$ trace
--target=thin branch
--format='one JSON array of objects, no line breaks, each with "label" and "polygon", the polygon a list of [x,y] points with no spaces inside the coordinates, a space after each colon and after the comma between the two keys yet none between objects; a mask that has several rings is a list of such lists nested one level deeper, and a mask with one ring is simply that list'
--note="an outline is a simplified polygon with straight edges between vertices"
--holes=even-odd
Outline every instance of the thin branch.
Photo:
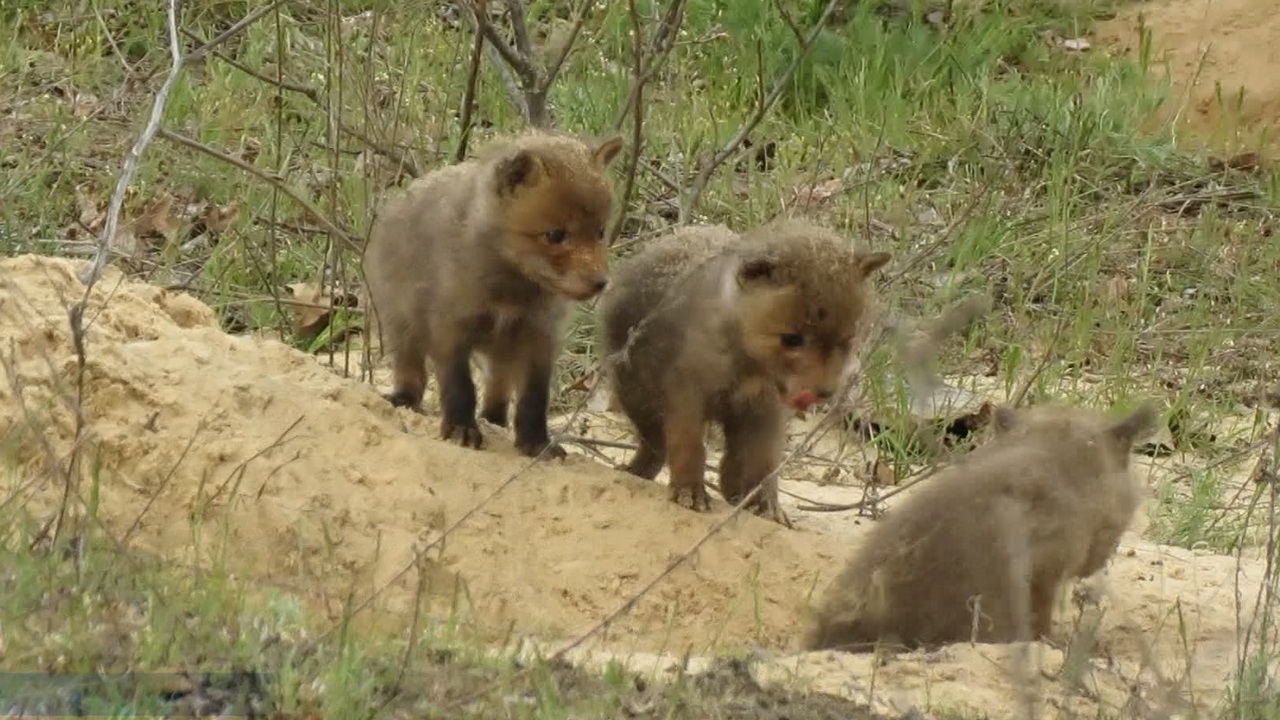
[{"label": "thin branch", "polygon": [[[415,178],[423,174],[415,158],[410,154],[402,151],[393,145],[385,145],[340,121],[339,128],[342,132],[352,137],[378,154],[386,158],[409,175]],[[281,89],[300,94],[318,106],[323,108],[324,102],[319,89],[313,86],[304,85],[281,79],[269,77],[216,50],[212,54],[222,61],[258,80]],[[192,39],[199,41],[199,37],[184,29],[183,34]]]},{"label": "thin branch", "polygon": [[277,175],[262,170],[241,160],[180,134],[162,129],[158,134],[163,138],[218,159],[262,180],[294,200],[315,219],[350,246],[352,250],[359,252],[362,246],[360,239],[353,233],[338,225]]},{"label": "thin branch", "polygon": [[635,75],[627,97],[611,125],[616,130],[620,129],[625,120],[635,109],[644,86],[655,76],[675,46],[675,40],[683,20],[683,13],[686,6],[686,0],[673,0],[652,39],[650,46],[649,57],[642,72]]},{"label": "thin branch", "polygon": [[[455,163],[465,160],[473,124],[473,111],[480,73],[480,66],[484,45],[484,34],[476,31],[469,61],[468,74],[460,111],[460,123],[461,127],[459,141],[454,156]],[[476,0],[477,7],[476,20],[482,27],[487,25],[487,0]]]},{"label": "thin branch", "polygon": [[215,37],[183,58],[184,65],[198,60],[221,44],[244,31],[247,27],[283,3],[283,0],[274,0],[256,9],[238,21],[226,30]]},{"label": "thin branch", "polygon": [[536,69],[529,58],[523,56],[499,35],[496,28],[487,22],[480,24],[479,15],[480,9],[475,7],[478,1],[474,0],[472,9],[477,31],[481,32],[487,42],[501,57],[504,62],[522,78],[526,88],[536,87]]},{"label": "thin branch", "polygon": [[679,223],[684,224],[688,222],[714,172],[736,152],[772,108],[776,105],[802,63],[807,59],[819,34],[826,26],[835,11],[845,0],[829,0],[821,15],[807,34],[790,64],[777,80],[768,95],[761,100],[753,113],[728,143],[713,155],[711,159],[697,175],[681,205]]},{"label": "thin branch", "polygon": [[[606,246],[612,246],[620,234],[628,213],[628,208],[634,191],[637,168],[643,145],[643,125],[645,116],[642,92],[644,83],[644,72],[645,68],[643,47],[644,43],[642,26],[635,0],[628,0],[628,12],[632,23],[633,86],[634,108],[632,114],[632,134],[624,184],[618,206],[618,212],[608,232]],[[678,4],[682,0],[674,0]]]},{"label": "thin branch", "polygon": [[524,10],[523,0],[506,0],[511,21],[516,50],[529,64],[533,68],[532,60],[533,56],[533,50],[528,31],[527,19]]},{"label": "thin branch", "polygon": [[171,62],[170,71],[155,97],[150,118],[146,126],[124,159],[121,172],[108,210],[107,217],[100,239],[98,251],[93,261],[83,274],[80,280],[86,285],[83,303],[87,301],[93,288],[111,256],[116,233],[119,226],[127,189],[136,171],[141,155],[153,140],[160,128],[170,92],[181,73],[184,63],[177,28],[177,0],[168,0],[167,9]]},{"label": "thin branch", "polygon": [[548,65],[539,89],[544,93],[548,91],[558,76],[573,47],[588,16],[595,0],[584,0],[574,24],[556,56]]}]

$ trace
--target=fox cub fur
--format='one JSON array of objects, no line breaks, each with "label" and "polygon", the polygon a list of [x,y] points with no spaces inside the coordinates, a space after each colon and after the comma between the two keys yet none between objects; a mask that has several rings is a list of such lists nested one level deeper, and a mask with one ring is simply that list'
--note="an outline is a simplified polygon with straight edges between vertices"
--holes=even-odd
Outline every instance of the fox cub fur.
[{"label": "fox cub fur", "polygon": [[[832,397],[843,384],[869,300],[868,276],[890,261],[888,253],[856,251],[849,241],[830,230],[799,220],[784,219],[768,223],[741,236],[723,226],[687,226],[655,241],[619,265],[613,286],[602,295],[600,316],[614,397],[639,434],[640,446],[626,470],[650,480],[668,463],[672,501],[689,494],[695,510],[710,508],[704,484],[704,430],[706,422],[717,422],[724,431],[725,447],[718,483],[725,500],[735,504],[758,486],[781,462],[785,444],[784,426],[787,407],[800,408]],[[775,484],[757,494],[752,510],[777,514]]]},{"label": "fox cub fur", "polygon": [[1139,503],[1139,489],[1129,473],[1131,448],[1156,420],[1155,405],[1147,403],[1117,420],[1087,409],[1055,406],[995,410],[993,439],[962,457],[879,522],[829,587],[804,643],[807,649],[867,650],[879,642],[914,649],[964,641],[1009,643],[1049,636],[1059,589],[1069,580],[1094,574],[1110,560]]},{"label": "fox cub fur", "polygon": [[560,326],[569,302],[597,296],[610,282],[604,232],[614,204],[607,170],[624,146],[616,135],[596,142],[564,134],[535,131],[501,140],[480,157],[437,169],[419,178],[386,202],[373,222],[363,264],[372,305],[393,363],[394,387],[387,397],[394,405],[420,408],[427,380],[426,359],[430,359],[439,384],[443,417],[439,435],[477,449],[485,444],[476,416],[477,394],[469,366],[473,352],[486,359],[488,371],[481,417],[505,427],[511,393],[516,393],[514,428],[516,448],[525,455],[563,457],[564,450],[550,441],[546,418]]}]

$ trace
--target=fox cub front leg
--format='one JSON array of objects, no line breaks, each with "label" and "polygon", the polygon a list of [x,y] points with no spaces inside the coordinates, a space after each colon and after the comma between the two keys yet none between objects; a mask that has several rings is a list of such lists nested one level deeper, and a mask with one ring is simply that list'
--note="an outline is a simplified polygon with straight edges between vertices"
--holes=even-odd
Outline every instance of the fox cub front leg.
[{"label": "fox cub front leg", "polygon": [[519,388],[515,408],[514,426],[515,446],[520,453],[530,457],[542,456],[553,459],[565,458],[567,454],[564,449],[550,440],[547,421],[552,370],[555,353],[554,341],[549,336],[529,338],[518,374]]},{"label": "fox cub front leg", "polygon": [[463,345],[458,345],[437,354],[435,361],[440,391],[443,417],[440,432],[441,438],[445,440],[455,439],[464,447],[482,449],[485,441],[476,419],[477,391],[471,374],[470,361],[471,347]]}]

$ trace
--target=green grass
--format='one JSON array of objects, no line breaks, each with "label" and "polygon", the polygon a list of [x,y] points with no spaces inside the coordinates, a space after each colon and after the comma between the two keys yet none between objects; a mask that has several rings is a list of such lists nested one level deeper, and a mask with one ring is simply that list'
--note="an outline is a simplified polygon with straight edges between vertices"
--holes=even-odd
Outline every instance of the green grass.
[{"label": "green grass", "polygon": [[[844,190],[811,214],[896,258],[881,289],[892,311],[926,316],[965,291],[991,290],[999,309],[941,367],[947,373],[992,374],[1009,395],[1041,365],[1030,394],[1104,406],[1162,392],[1168,405],[1203,425],[1239,408],[1267,378],[1257,360],[1277,342],[1280,245],[1269,238],[1280,201],[1280,175],[1208,174],[1204,160],[1178,151],[1170,132],[1138,132],[1169,89],[1147,78],[1143,64],[1096,53],[1069,54],[1040,39],[1047,29],[1068,37],[1083,33],[1108,6],[1045,0],[998,0],[981,5],[959,3],[945,32],[924,19],[931,6],[887,14],[864,2],[823,33],[811,57],[752,136],[756,147],[776,143],[770,167],[729,161],[708,184],[697,219],[744,227],[774,216],[796,187],[840,177]],[[460,140],[458,119],[471,39],[464,26],[450,27],[433,3],[287,2],[184,72],[170,98],[163,126],[269,173],[359,237],[381,192],[400,181],[394,168],[361,140],[411,149],[424,169],[444,163]],[[357,638],[280,642],[306,624],[283,598],[254,608],[233,579],[210,574],[177,575],[86,541],[88,550],[70,561],[52,549],[24,550],[30,535],[6,507],[4,667],[72,670],[254,665],[283,679],[270,695],[290,712],[362,716],[379,703],[437,702],[426,690],[475,686],[468,673],[499,680],[511,667],[477,660],[455,663],[418,658],[414,673],[444,674],[420,685],[396,680],[405,648]],[[168,64],[164,15],[109,0],[81,5],[10,4],[1,12],[0,103],[12,113],[0,128],[0,251],[87,254],[93,237],[77,224],[76,188],[104,209],[122,159],[143,123]],[[151,239],[127,268],[156,282],[186,286],[218,311],[227,329],[275,334],[313,351],[328,345],[328,336],[296,339],[283,285],[328,277],[357,285],[357,260],[284,193],[216,157],[158,138],[144,154],[125,208],[129,220],[163,192],[177,197],[181,225],[173,239]],[[646,90],[645,147],[627,227],[660,230],[667,222],[650,211],[696,172],[697,157],[726,143],[795,52],[793,34],[772,4],[690,0],[677,48]],[[592,16],[549,97],[556,125],[589,134],[607,131],[628,91],[632,32],[625,2],[612,2]],[[1187,493],[1165,485],[1156,499],[1154,534],[1166,542],[1228,550],[1243,528],[1215,518],[1227,490],[1211,470],[1192,474]],[[571,671],[556,667],[505,690],[526,699],[502,711],[520,717],[604,717],[635,697],[620,678],[573,676],[569,693],[554,689]],[[496,69],[485,61],[472,148],[521,124]],[[185,3],[181,26],[203,41],[225,30],[257,4],[202,0]],[[597,360],[591,311],[577,312],[559,375],[568,383]],[[185,213],[240,203],[238,221],[224,232],[199,236]],[[666,717],[715,717],[687,689]],[[822,2],[791,0],[782,4],[803,28],[819,15]],[[1196,462],[1218,461],[1238,448],[1200,442]],[[551,19],[561,4],[541,0],[528,7],[534,25]],[[1240,685],[1269,697],[1274,718],[1276,690],[1260,681]],[[902,397],[886,391],[873,398],[883,408],[901,407]],[[622,257],[645,239],[629,232],[617,244]],[[603,688],[602,709],[573,704]],[[666,6],[638,0],[639,15],[649,18]],[[566,392],[555,400],[560,408],[577,406],[582,395]],[[882,351],[873,358],[873,373],[890,360]],[[124,634],[98,637],[113,622]]]},{"label": "green grass", "polygon": [[[673,684],[657,685],[614,664],[599,676],[558,663],[506,653],[486,654],[454,641],[446,623],[427,621],[416,643],[404,637],[373,640],[345,622],[334,632],[314,621],[296,597],[247,584],[221,571],[179,569],[157,559],[123,552],[92,531],[53,543],[41,538],[35,523],[14,523],[20,516],[8,513],[0,528],[0,585],[5,601],[0,608],[0,641],[5,651],[4,672],[38,674],[81,689],[80,708],[107,716],[175,713],[208,702],[205,713],[218,710],[242,716],[251,709],[276,716],[342,718],[397,716],[460,718],[514,717],[531,719],[612,718],[629,709],[649,708],[654,718],[739,718],[725,713],[734,700],[749,699],[762,708],[753,718],[811,717],[815,718],[872,717],[850,702],[821,697],[808,698],[760,688],[729,659],[706,672]],[[0,710],[73,715],[69,694],[28,678],[0,674]]]}]

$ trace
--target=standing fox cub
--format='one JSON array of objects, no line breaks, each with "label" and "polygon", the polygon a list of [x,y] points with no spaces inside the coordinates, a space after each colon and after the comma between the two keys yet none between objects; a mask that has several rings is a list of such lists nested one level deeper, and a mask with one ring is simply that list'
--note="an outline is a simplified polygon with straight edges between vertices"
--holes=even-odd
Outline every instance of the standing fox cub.
[{"label": "standing fox cub", "polygon": [[804,642],[806,649],[864,650],[880,641],[918,649],[959,641],[1008,642],[1035,639],[1049,635],[1058,591],[1070,579],[1095,574],[1111,558],[1139,503],[1139,491],[1129,472],[1129,456],[1135,441],[1151,427],[1156,417],[1155,407],[1148,402],[1118,421],[1085,409],[1049,406],[1022,410],[997,409],[994,414],[995,437],[941,473],[876,526],[842,572],[834,580],[816,614],[816,623]]},{"label": "standing fox cub", "polygon": [[[725,500],[736,504],[766,478],[783,459],[786,406],[802,409],[820,399],[829,399],[841,387],[869,299],[867,277],[890,260],[889,254],[858,251],[834,232],[799,220],[779,220],[740,236],[723,226],[687,226],[657,240],[621,265],[611,288],[601,298],[601,315],[615,398],[639,435],[640,446],[626,470],[650,480],[669,463],[671,499],[677,502],[688,492],[695,510],[710,508],[704,484],[704,425],[710,421],[722,425],[726,444],[718,481]],[[752,510],[777,514],[776,491],[762,487]]]},{"label": "standing fox cub", "polygon": [[487,359],[488,373],[481,416],[505,427],[511,392],[517,393],[514,426],[516,448],[525,455],[563,457],[564,450],[550,441],[546,418],[559,326],[570,300],[584,300],[599,294],[609,282],[604,231],[614,203],[607,170],[624,145],[616,136],[592,143],[569,135],[536,131],[505,139],[479,158],[435,170],[419,178],[385,204],[374,221],[363,261],[370,296],[384,340],[393,358],[394,389],[386,398],[396,406],[420,407],[426,384],[426,359],[430,359],[439,384],[442,408],[441,436],[478,449],[485,443],[476,418],[476,389],[469,364],[473,351]]}]

